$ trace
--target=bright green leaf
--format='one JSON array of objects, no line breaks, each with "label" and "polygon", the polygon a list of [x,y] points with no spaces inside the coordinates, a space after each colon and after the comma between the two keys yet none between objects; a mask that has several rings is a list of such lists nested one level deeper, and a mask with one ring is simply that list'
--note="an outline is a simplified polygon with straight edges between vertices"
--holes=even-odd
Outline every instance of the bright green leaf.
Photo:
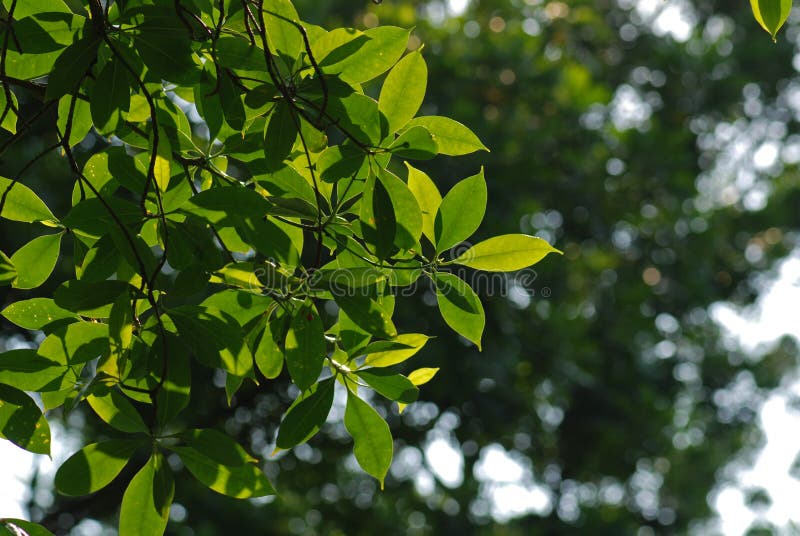
[{"label": "bright green leaf", "polygon": [[468,154],[476,151],[488,149],[471,130],[462,124],[450,118],[439,116],[423,116],[412,119],[407,125],[408,129],[414,126],[423,126],[432,134],[438,145],[439,153],[454,156]]},{"label": "bright green leaf", "polygon": [[123,495],[120,513],[119,530],[119,536],[157,536],[163,534],[167,524],[174,491],[174,484],[171,472],[168,465],[160,453],[154,452],[142,469],[134,476]]},{"label": "bright green leaf", "polygon": [[403,127],[415,116],[421,105],[425,94],[427,81],[427,67],[424,60],[419,52],[412,52],[400,60],[392,69],[387,76],[381,89],[379,100],[379,110],[386,119],[388,125],[387,134],[394,133]]},{"label": "bright green leaf", "polygon": [[129,440],[110,440],[87,445],[67,459],[59,468],[55,477],[55,485],[59,492],[65,495],[78,496],[93,493],[103,488],[113,481],[126,465],[137,448],[141,446],[141,442]]},{"label": "bright green leaf", "polygon": [[506,272],[523,269],[537,263],[549,253],[562,253],[543,240],[537,237],[521,234],[509,234],[494,237],[478,243],[457,257],[452,262],[481,270],[489,271]]},{"label": "bright green leaf", "polygon": [[439,207],[435,222],[435,243],[437,252],[442,252],[456,245],[470,237],[478,228],[484,217],[487,201],[487,188],[482,168],[479,173],[457,183],[444,197]]},{"label": "bright green leaf", "polygon": [[485,324],[485,317],[483,307],[478,297],[465,281],[453,274],[440,272],[435,275],[436,294],[441,315],[447,324],[455,331],[481,348],[481,338]]},{"label": "bright green leaf", "polygon": [[792,7],[792,0],[750,0],[752,11],[756,20],[770,35],[775,42],[777,33],[787,20]]},{"label": "bright green leaf", "polygon": [[19,182],[15,182],[0,176],[0,199],[3,200],[1,216],[6,219],[23,222],[50,221],[56,218],[45,204],[30,188]]},{"label": "bright green leaf", "polygon": [[132,433],[148,433],[148,429],[138,412],[127,398],[116,389],[112,389],[106,396],[99,396],[91,395],[87,397],[87,401],[92,408],[102,420],[114,428],[123,432]]},{"label": "bright green leaf", "polygon": [[360,466],[369,474],[379,480],[382,490],[385,477],[391,464],[393,453],[393,443],[391,433],[387,423],[383,419],[371,406],[359,398],[358,395],[349,390],[344,420],[347,431],[354,439],[354,454]]}]

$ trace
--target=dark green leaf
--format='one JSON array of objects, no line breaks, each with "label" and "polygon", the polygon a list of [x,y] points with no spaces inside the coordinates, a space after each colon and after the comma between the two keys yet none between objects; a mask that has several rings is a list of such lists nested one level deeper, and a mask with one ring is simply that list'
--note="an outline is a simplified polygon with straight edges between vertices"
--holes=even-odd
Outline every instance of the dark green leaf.
[{"label": "dark green leaf", "polygon": [[323,325],[315,306],[309,302],[300,307],[293,314],[285,340],[285,355],[287,367],[293,381],[303,392],[315,383],[321,372],[326,354],[326,346]]},{"label": "dark green leaf", "polygon": [[325,421],[333,404],[334,389],[335,383],[332,377],[317,384],[299,397],[288,410],[279,428],[276,445],[280,449],[288,449],[306,441],[316,433]]},{"label": "dark green leaf", "polygon": [[78,40],[66,48],[55,61],[53,68],[49,75],[46,92],[46,99],[58,99],[67,94],[75,94],[81,81],[95,60],[100,40],[94,36],[87,36]]}]

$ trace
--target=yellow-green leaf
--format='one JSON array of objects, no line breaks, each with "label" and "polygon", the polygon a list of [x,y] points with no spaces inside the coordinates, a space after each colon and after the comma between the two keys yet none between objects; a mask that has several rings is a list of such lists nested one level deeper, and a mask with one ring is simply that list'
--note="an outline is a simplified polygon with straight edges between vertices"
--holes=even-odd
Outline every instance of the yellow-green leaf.
[{"label": "yellow-green leaf", "polygon": [[563,253],[540,238],[522,234],[509,234],[494,237],[481,242],[470,248],[451,262],[486,271],[507,272],[523,269],[537,263],[549,253]]},{"label": "yellow-green leaf", "polygon": [[777,33],[786,21],[791,10],[792,6],[792,0],[750,0],[752,11],[756,20],[771,36],[775,42]]}]

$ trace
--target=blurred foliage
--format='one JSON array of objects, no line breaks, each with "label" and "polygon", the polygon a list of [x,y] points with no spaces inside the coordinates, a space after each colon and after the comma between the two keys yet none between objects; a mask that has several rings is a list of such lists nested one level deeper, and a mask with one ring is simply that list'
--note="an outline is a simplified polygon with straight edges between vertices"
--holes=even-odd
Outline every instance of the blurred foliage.
[{"label": "blurred foliage", "polygon": [[[521,289],[508,282],[506,297],[495,287],[483,291],[488,320],[482,353],[449,334],[431,341],[415,364],[442,367],[443,373],[426,387],[426,403],[411,405],[402,416],[387,406],[398,455],[383,492],[348,459],[351,447],[341,427],[328,427],[306,447],[287,453],[265,467],[282,495],[268,503],[248,504],[209,494],[188,478],[176,483],[185,513],[169,523],[168,534],[214,535],[230,530],[256,534],[484,534],[488,535],[573,534],[668,534],[702,530],[710,516],[709,493],[731,475],[722,469],[738,454],[750,452],[762,442],[755,423],[757,403],[797,366],[796,347],[788,338],[756,360],[722,336],[708,309],[719,300],[746,305],[758,295],[758,277],[794,249],[799,221],[796,159],[754,167],[751,151],[767,142],[778,143],[785,156],[798,130],[791,99],[796,83],[792,63],[800,30],[792,16],[775,45],[758,30],[747,3],[666,2],[647,13],[631,1],[472,0],[462,14],[448,17],[448,6],[439,2],[384,1],[380,6],[341,0],[297,1],[298,10],[312,21],[361,27],[384,23],[412,27],[429,65],[430,79],[423,112],[451,116],[472,127],[493,152],[455,160],[441,157],[423,168],[438,177],[464,178],[484,163],[489,180],[489,205],[480,238],[515,228],[550,239],[566,256],[536,267]],[[227,411],[208,377],[209,395],[193,394],[195,413],[239,438],[255,452],[270,452],[279,417],[291,401],[285,385],[270,392],[241,391]],[[521,462],[549,498],[537,512],[507,519],[492,516],[491,491],[501,485],[477,478],[480,456],[496,443]],[[113,521],[122,491],[118,484],[93,498],[30,502],[32,515],[60,534],[85,518]],[[463,482],[451,486],[433,476],[423,447],[439,437],[458,445],[463,457]],[[446,332],[428,291],[398,300],[397,321],[411,330]],[[46,160],[35,169],[41,187],[65,179],[61,162]],[[752,136],[752,150],[731,163],[730,145],[743,142],[730,132]],[[69,429],[90,438],[103,437],[107,431],[85,427],[77,414],[66,421]],[[17,167],[34,148],[22,147],[3,168]],[[4,246],[23,242],[14,228],[3,227]],[[687,18],[658,22],[665,9],[687,12]]]}]

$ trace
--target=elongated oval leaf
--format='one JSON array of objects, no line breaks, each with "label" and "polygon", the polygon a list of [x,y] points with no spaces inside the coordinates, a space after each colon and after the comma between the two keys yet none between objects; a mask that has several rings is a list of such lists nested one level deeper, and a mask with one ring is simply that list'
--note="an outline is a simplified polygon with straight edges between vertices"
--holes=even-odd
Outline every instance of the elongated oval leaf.
[{"label": "elongated oval leaf", "polygon": [[129,400],[123,395],[116,390],[111,390],[108,395],[100,397],[92,395],[87,397],[87,401],[92,408],[102,420],[114,428],[123,432],[132,433],[148,433],[148,429],[141,417]]},{"label": "elongated oval leaf", "polygon": [[481,242],[470,248],[457,257],[453,262],[481,270],[503,272],[519,270],[530,266],[538,262],[549,253],[562,253],[543,240],[537,237],[521,234],[509,234],[494,237]]},{"label": "elongated oval leaf", "polygon": [[408,171],[408,177],[407,184],[409,189],[413,194],[417,201],[421,211],[423,234],[433,243],[435,240],[435,224],[437,212],[442,201],[442,197],[437,187],[427,174],[406,163]]},{"label": "elongated oval leaf", "polygon": [[478,297],[465,281],[450,273],[438,272],[435,277],[436,292],[439,309],[444,320],[452,329],[481,348],[481,339],[485,323],[485,317],[483,307]]},{"label": "elongated oval leaf", "polygon": [[265,475],[257,465],[250,463],[232,466],[223,464],[205,455],[192,447],[173,447],[172,450],[178,454],[185,465],[196,479],[211,489],[221,494],[240,499],[259,497],[274,494],[275,492]]},{"label": "elongated oval leaf", "polygon": [[113,481],[126,465],[137,448],[141,446],[141,442],[129,440],[110,440],[87,445],[67,459],[59,468],[55,477],[55,485],[59,492],[65,495],[78,496],[93,493],[103,488]]},{"label": "elongated oval leaf", "polygon": [[439,116],[422,116],[411,120],[407,125],[408,129],[414,126],[423,126],[432,134],[438,145],[439,153],[454,156],[468,154],[476,151],[488,149],[471,130],[462,124],[450,118]]},{"label": "elongated oval leaf", "polygon": [[354,454],[360,466],[369,474],[379,480],[382,489],[384,480],[392,461],[393,453],[393,443],[391,433],[387,423],[371,406],[359,398],[358,395],[348,390],[348,395],[344,421],[347,431],[354,439]]},{"label": "elongated oval leaf", "polygon": [[275,445],[280,449],[288,449],[306,441],[317,432],[325,421],[333,404],[334,384],[333,377],[321,382],[297,399],[289,409],[281,423]]},{"label": "elongated oval leaf", "polygon": [[750,0],[751,8],[756,21],[766,30],[775,42],[777,33],[787,20],[792,7],[792,0]]},{"label": "elongated oval leaf", "polygon": [[379,100],[379,110],[387,122],[386,134],[390,134],[396,132],[411,120],[420,108],[425,95],[427,80],[427,67],[420,52],[412,52],[400,60],[392,69],[387,76],[381,89]]},{"label": "elongated oval leaf", "polygon": [[7,385],[0,384],[0,437],[7,439],[18,446],[33,453],[44,454],[50,454],[51,440],[49,424],[36,404],[25,392]]},{"label": "elongated oval leaf", "polygon": [[317,379],[322,369],[326,352],[323,325],[315,306],[309,302],[299,309],[292,317],[285,341],[285,354],[287,367],[294,383],[303,391],[309,388]]},{"label": "elongated oval leaf", "polygon": [[482,167],[479,173],[463,180],[456,184],[447,194],[441,202],[435,221],[435,243],[437,252],[445,251],[470,237],[478,228],[484,217],[487,201],[487,189]]},{"label": "elongated oval leaf", "polygon": [[30,298],[32,299],[18,301],[11,304],[3,310],[1,314],[8,320],[16,325],[25,329],[34,330],[42,329],[51,323],[63,320],[79,320],[77,315],[60,307],[51,298]]},{"label": "elongated oval leaf", "polygon": [[46,205],[30,188],[19,182],[15,182],[0,176],[0,199],[4,200],[0,217],[14,221],[29,222],[55,220],[55,217]]},{"label": "elongated oval leaf", "polygon": [[365,348],[362,353],[367,354],[365,362],[365,366],[376,367],[386,367],[401,363],[414,355],[422,349],[431,337],[421,334],[411,333],[409,334],[401,334],[388,341],[380,341],[372,343]]},{"label": "elongated oval leaf", "polygon": [[155,452],[144,466],[132,479],[123,496],[120,513],[119,530],[119,536],[126,536],[161,535],[165,530],[174,493],[174,483],[171,471],[160,453]]},{"label": "elongated oval leaf", "polygon": [[98,46],[100,41],[96,36],[88,36],[78,40],[66,48],[55,61],[53,69],[49,74],[46,94],[47,99],[57,99],[68,94],[74,94],[77,90],[80,82],[96,58]]},{"label": "elongated oval leaf", "polygon": [[18,274],[12,285],[14,288],[27,289],[36,288],[44,283],[52,273],[58,259],[62,236],[62,232],[38,237],[29,242],[14,253],[10,259],[16,269]]},{"label": "elongated oval leaf", "polygon": [[359,370],[356,374],[373,389],[378,393],[390,400],[396,401],[407,404],[416,401],[419,393],[418,388],[405,376],[383,369],[366,369],[364,370]]}]

